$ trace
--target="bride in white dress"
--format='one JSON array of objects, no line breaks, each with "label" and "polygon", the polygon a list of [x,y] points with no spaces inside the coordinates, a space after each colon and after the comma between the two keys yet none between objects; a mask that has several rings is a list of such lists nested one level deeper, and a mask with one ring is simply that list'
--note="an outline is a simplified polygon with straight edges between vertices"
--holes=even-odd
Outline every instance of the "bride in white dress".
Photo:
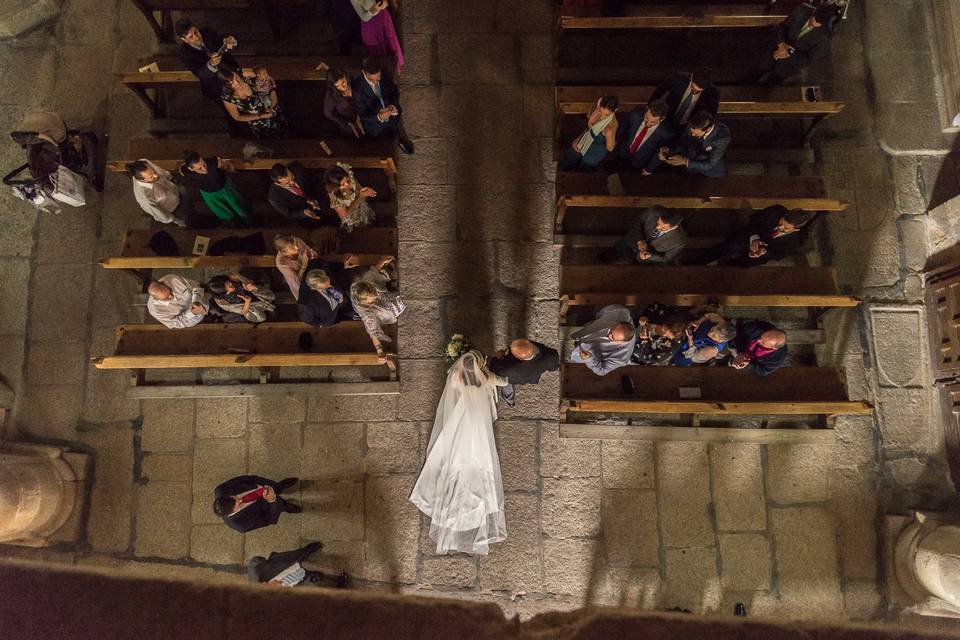
[{"label": "bride in white dress", "polygon": [[497,387],[507,385],[507,380],[487,371],[485,355],[476,350],[471,350],[459,358],[449,370],[428,446],[425,464],[409,499],[431,519],[430,538],[437,543],[437,553],[458,552],[487,555],[490,544],[503,541],[506,537],[501,471],[493,431],[493,424],[497,417],[496,403]]}]

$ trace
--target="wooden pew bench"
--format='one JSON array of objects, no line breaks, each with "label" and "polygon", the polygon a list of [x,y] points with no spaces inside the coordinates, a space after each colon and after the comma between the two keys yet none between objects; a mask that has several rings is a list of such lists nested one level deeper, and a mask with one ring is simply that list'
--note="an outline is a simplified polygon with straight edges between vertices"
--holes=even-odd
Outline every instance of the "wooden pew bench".
[{"label": "wooden pew bench", "polygon": [[[125,234],[119,256],[103,258],[99,262],[102,267],[108,269],[178,269],[207,268],[275,268],[275,254],[273,250],[273,239],[276,235],[285,233],[295,235],[302,238],[322,255],[343,254],[354,254],[364,263],[369,263],[384,255],[397,255],[397,232],[395,228],[380,228],[374,227],[356,230],[349,234],[338,234],[336,228],[324,227],[315,229],[293,228],[253,229],[207,229],[197,230],[177,228],[167,228],[161,229],[172,237],[180,250],[181,256],[156,256],[149,248],[149,240],[160,229],[140,230],[129,230]],[[230,254],[219,256],[193,256],[192,252],[196,236],[209,237],[211,243],[226,237],[242,237],[259,232],[263,238],[267,253],[263,255],[248,255]]]},{"label": "wooden pew bench", "polygon": [[[323,328],[314,328],[300,322],[267,322],[257,325],[245,323],[229,324],[202,324],[186,329],[170,329],[158,323],[117,326],[114,351],[112,355],[92,358],[92,362],[99,369],[133,369],[135,385],[143,385],[144,370],[171,369],[242,368],[259,370],[262,382],[266,382],[271,371],[288,367],[355,367],[360,366],[385,367],[391,381],[396,381],[396,363],[392,357],[382,366],[361,321],[350,321]],[[313,351],[306,353],[299,350],[299,338],[305,331],[313,335]],[[395,337],[395,326],[387,326],[387,333]],[[320,393],[325,382],[316,385]]]},{"label": "wooden pew bench", "polygon": [[[296,83],[322,83],[326,82],[327,68],[335,67],[350,70],[359,69],[363,59],[346,56],[329,56],[314,55],[310,56],[235,56],[242,66],[247,67],[258,64],[266,67],[272,76],[279,84]],[[163,112],[158,99],[158,90],[182,87],[191,87],[198,92],[199,81],[190,71],[186,69],[178,56],[158,56],[147,59],[158,64],[159,72],[142,72],[134,71],[114,73],[117,80],[136,94],[148,107],[155,116],[162,117]],[[391,58],[380,58],[385,68],[392,68],[394,62]],[[322,103],[317,108],[322,114]]]},{"label": "wooden pew bench", "polygon": [[783,267],[761,266],[751,268],[716,266],[591,265],[560,265],[561,316],[571,306],[619,304],[631,305],[658,302],[683,306],[695,306],[713,301],[724,306],[789,307],[852,307],[860,304],[857,298],[839,293],[834,270],[826,267]]},{"label": "wooden pew bench", "polygon": [[678,3],[673,5],[625,5],[627,15],[614,17],[563,15],[578,12],[558,10],[558,26],[560,31],[610,29],[620,30],[631,29],[749,29],[776,27],[788,16],[785,12],[775,8],[771,11],[762,3],[695,5]]},{"label": "wooden pew bench", "polygon": [[[175,38],[172,11],[224,10],[243,11],[253,9],[260,11],[270,24],[275,36],[282,37],[284,32],[277,10],[284,5],[294,5],[303,4],[308,0],[286,0],[282,3],[272,0],[132,0],[133,4],[140,10],[160,41],[173,41]],[[260,18],[255,13],[251,18]]]},{"label": "wooden pew bench", "polygon": [[759,210],[777,204],[793,209],[818,212],[840,212],[848,206],[844,201],[827,197],[822,177],[728,175],[722,178],[705,178],[700,176],[619,174],[626,195],[610,195],[608,187],[608,175],[601,173],[586,173],[566,172],[558,174],[557,181],[558,203],[557,207],[556,232],[562,233],[564,219],[570,208],[645,208],[657,204],[668,208],[693,209]]},{"label": "wooden pew bench", "polygon": [[260,145],[273,150],[273,158],[260,158],[250,162],[243,159],[241,151],[247,141],[227,138],[208,138],[143,139],[130,139],[124,158],[107,162],[107,168],[117,172],[125,172],[127,163],[142,158],[147,158],[162,168],[172,171],[178,170],[182,163],[182,154],[185,149],[192,149],[205,157],[216,156],[232,161],[238,171],[269,171],[276,162],[299,162],[310,169],[326,169],[334,166],[339,162],[344,162],[356,169],[369,169],[382,170],[386,174],[391,192],[396,193],[396,143],[387,138],[355,140],[343,138],[331,138],[323,140],[332,153],[328,156],[320,145],[321,140],[288,139],[258,141]]},{"label": "wooden pew bench", "polygon": [[[763,379],[728,367],[623,367],[606,376],[597,376],[582,364],[564,364],[562,373],[561,437],[603,439],[731,441],[767,443],[834,442],[830,428],[768,428],[702,427],[699,420],[747,416],[809,416],[870,415],[873,409],[867,403],[849,400],[840,374],[833,368],[811,367],[786,367]],[[574,424],[577,418],[586,418],[587,414],[615,414],[626,418],[642,416],[692,417],[691,426],[621,426],[605,424]],[[621,379],[628,376],[633,383],[634,393],[625,396]]]}]

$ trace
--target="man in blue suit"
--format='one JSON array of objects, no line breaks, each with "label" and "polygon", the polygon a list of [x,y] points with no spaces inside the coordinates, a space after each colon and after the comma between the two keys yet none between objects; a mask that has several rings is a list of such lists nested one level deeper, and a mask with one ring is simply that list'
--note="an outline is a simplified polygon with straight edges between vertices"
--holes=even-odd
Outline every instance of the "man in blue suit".
[{"label": "man in blue suit", "polygon": [[659,162],[657,158],[658,150],[663,146],[670,145],[675,137],[675,131],[666,120],[668,105],[664,100],[656,100],[645,106],[637,106],[627,116],[626,125],[618,129],[618,141],[610,162],[617,168],[641,170],[644,175],[649,175]]},{"label": "man in blue suit", "polygon": [[672,166],[681,168],[684,173],[712,177],[724,177],[726,173],[724,157],[731,140],[731,134],[727,126],[717,121],[708,111],[698,111],[691,116],[687,131],[673,147],[663,147],[658,151],[657,159]]},{"label": "man in blue suit", "polygon": [[364,134],[370,137],[378,137],[384,135],[398,135],[400,149],[406,154],[413,154],[414,148],[405,131],[401,116],[402,111],[399,102],[399,90],[393,79],[383,72],[380,62],[372,58],[366,58],[362,64],[362,73],[353,79],[352,86],[356,110],[361,122]]}]

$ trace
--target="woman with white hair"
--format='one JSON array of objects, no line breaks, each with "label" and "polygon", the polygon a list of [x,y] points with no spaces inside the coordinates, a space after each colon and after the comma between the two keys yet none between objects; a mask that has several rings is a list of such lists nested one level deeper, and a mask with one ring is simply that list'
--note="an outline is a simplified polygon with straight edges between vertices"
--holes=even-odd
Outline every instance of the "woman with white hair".
[{"label": "woman with white hair", "polygon": [[354,310],[363,323],[377,352],[381,364],[386,362],[386,353],[382,343],[391,343],[391,338],[384,332],[384,325],[395,324],[399,315],[405,310],[405,305],[398,292],[389,291],[387,286],[391,279],[384,273],[384,268],[395,259],[391,256],[384,256],[374,265],[370,267],[358,278],[350,286],[350,299]]},{"label": "woman with white hair", "polygon": [[497,417],[497,387],[506,386],[507,380],[489,371],[485,356],[477,350],[470,350],[461,356],[449,369],[445,387],[440,400],[427,450],[426,461],[410,497],[411,501],[431,519],[429,535],[436,544],[436,553],[460,552],[481,555],[488,554],[489,545],[506,539],[502,478],[492,425]]}]

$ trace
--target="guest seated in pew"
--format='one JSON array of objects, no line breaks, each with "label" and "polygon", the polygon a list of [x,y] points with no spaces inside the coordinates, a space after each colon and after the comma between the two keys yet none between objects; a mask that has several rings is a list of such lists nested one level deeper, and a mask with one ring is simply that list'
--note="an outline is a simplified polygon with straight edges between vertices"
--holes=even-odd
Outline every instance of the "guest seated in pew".
[{"label": "guest seated in pew", "polygon": [[169,328],[174,329],[188,328],[203,322],[210,310],[210,294],[204,291],[203,287],[197,282],[176,274],[169,274],[150,283],[147,290],[148,294],[147,309],[151,316]]},{"label": "guest seated in pew", "polygon": [[657,158],[658,150],[663,146],[671,144],[676,136],[675,131],[665,119],[667,104],[660,99],[645,106],[638,106],[628,115],[626,124],[618,129],[618,140],[615,150],[607,159],[611,168],[640,170],[644,175],[649,175],[659,162]]},{"label": "guest seated in pew", "polygon": [[366,135],[357,112],[357,107],[349,75],[343,70],[336,68],[331,68],[327,70],[326,93],[324,100],[324,114],[326,118],[333,122],[344,135],[360,138]]},{"label": "guest seated in pew", "polygon": [[647,307],[637,319],[636,340],[635,348],[630,361],[635,364],[652,366],[669,364],[683,340],[688,320],[687,315],[674,308],[657,303]]},{"label": "guest seated in pew", "polygon": [[324,181],[331,208],[336,212],[340,219],[342,229],[349,233],[357,228],[370,226],[375,219],[376,214],[366,199],[377,197],[377,193],[374,189],[360,185],[354,175],[352,168],[349,164],[338,162],[336,166],[329,169],[325,172]]},{"label": "guest seated in pew", "polygon": [[595,171],[611,151],[615,150],[617,142],[618,121],[616,117],[619,101],[616,96],[605,96],[598,99],[597,103],[587,117],[586,130],[575,138],[572,142],[561,154],[558,164],[559,171]]},{"label": "guest seated in pew", "polygon": [[270,173],[271,185],[268,192],[268,200],[271,206],[286,219],[302,226],[317,226],[321,224],[335,224],[331,216],[326,215],[322,204],[316,198],[314,181],[304,166],[296,161],[287,165],[278,162],[272,167]]},{"label": "guest seated in pew", "polygon": [[768,322],[754,320],[740,322],[737,327],[737,334],[733,351],[735,355],[729,365],[737,369],[747,370],[756,375],[762,377],[768,376],[776,370],[786,365],[788,350],[786,343],[786,333]]},{"label": "guest seated in pew", "polygon": [[274,238],[274,245],[277,251],[276,265],[296,300],[299,295],[302,279],[308,268],[310,261],[318,257],[317,252],[301,239],[291,235],[279,235]]},{"label": "guest seated in pew", "polygon": [[655,205],[636,215],[627,234],[621,238],[613,249],[601,254],[601,261],[619,264],[648,264],[669,263],[673,261],[686,245],[687,237],[681,225],[683,216],[677,211],[669,211],[660,205]]},{"label": "guest seated in pew", "polygon": [[222,69],[217,74],[223,84],[221,98],[225,109],[234,122],[245,123],[255,138],[281,138],[287,135],[288,124],[279,104],[273,103],[268,105],[263,96],[256,91],[256,79],[234,70]]},{"label": "guest seated in pew", "polygon": [[691,73],[677,73],[655,89],[650,98],[651,102],[662,99],[666,101],[667,105],[668,121],[676,131],[682,131],[687,125],[692,115],[698,111],[705,111],[716,117],[719,107],[719,89],[711,82],[709,69],[701,68]]},{"label": "guest seated in pew", "polygon": [[299,320],[314,326],[331,326],[339,322],[358,319],[358,315],[353,307],[349,293],[352,279],[355,275],[354,270],[343,263],[315,260],[310,262],[310,268],[306,273],[297,296],[298,302],[297,311]]},{"label": "guest seated in pew", "polygon": [[723,265],[748,267],[763,264],[771,260],[781,260],[798,252],[805,242],[807,225],[816,217],[814,213],[797,209],[789,211],[781,205],[774,205],[753,214],[747,227],[735,232],[719,245],[711,250],[706,261],[708,263],[714,260]]},{"label": "guest seated in pew", "polygon": [[395,260],[392,256],[384,256],[376,264],[369,267],[354,280],[350,287],[350,299],[353,308],[362,321],[376,350],[381,364],[386,363],[386,354],[383,344],[388,344],[393,340],[384,332],[383,325],[395,324],[399,315],[405,310],[405,305],[399,293],[390,290],[389,285],[395,279],[392,273],[386,270],[387,266]]},{"label": "guest seated in pew", "polygon": [[229,224],[238,224],[248,227],[252,226],[248,206],[227,174],[235,170],[232,162],[214,156],[205,158],[195,151],[186,151],[184,162],[179,171],[182,176],[196,184],[202,199],[206,205],[220,221]]},{"label": "guest seated in pew", "polygon": [[574,342],[574,346],[569,358],[571,362],[584,363],[597,375],[603,376],[618,368],[628,365],[634,351],[636,336],[633,323],[629,309],[622,305],[608,305],[598,312],[595,320],[570,335]]},{"label": "guest seated in pew", "polygon": [[724,156],[731,141],[731,135],[727,126],[717,121],[708,111],[698,111],[691,117],[687,131],[672,147],[663,146],[659,151],[657,159],[671,166],[681,168],[684,173],[700,175],[707,177],[722,177],[726,175]]},{"label": "guest seated in pew", "polygon": [[225,275],[215,276],[208,281],[207,288],[213,295],[213,300],[223,313],[223,322],[241,322],[260,323],[265,321],[270,313],[275,310],[273,303],[276,296],[266,283],[257,284],[252,280],[238,273],[232,273]]},{"label": "guest seated in pew", "polygon": [[719,357],[721,357],[729,342],[735,338],[736,331],[734,326],[718,314],[714,313],[707,313],[687,326],[685,330],[685,336],[673,359],[673,364],[677,366],[689,366],[708,363]]},{"label": "guest seated in pew", "polygon": [[805,66],[822,59],[829,50],[832,34],[827,24],[838,16],[838,8],[830,5],[822,5],[817,8],[804,4],[795,8],[778,27],[776,46],[764,54],[754,79],[767,86],[773,86],[781,84]]},{"label": "guest seated in pew", "polygon": [[223,69],[241,73],[241,68],[229,51],[237,46],[237,40],[232,36],[222,37],[212,29],[207,28],[201,29],[193,22],[187,19],[180,19],[175,26],[175,31],[181,42],[180,55],[183,64],[198,78],[203,95],[220,103],[222,90],[222,83],[217,73]]},{"label": "guest seated in pew", "polygon": [[172,223],[181,227],[189,226],[187,220],[190,209],[190,200],[185,188],[173,182],[171,173],[146,159],[140,159],[126,165],[127,172],[132,178],[134,194],[137,202],[143,210],[158,222],[166,224]]},{"label": "guest seated in pew", "polygon": [[361,122],[364,135],[375,138],[386,135],[397,137],[399,147],[405,154],[414,154],[414,147],[405,131],[399,99],[399,90],[393,79],[383,72],[380,62],[372,58],[368,58],[363,61],[361,74],[352,80],[352,91],[357,113]]}]

